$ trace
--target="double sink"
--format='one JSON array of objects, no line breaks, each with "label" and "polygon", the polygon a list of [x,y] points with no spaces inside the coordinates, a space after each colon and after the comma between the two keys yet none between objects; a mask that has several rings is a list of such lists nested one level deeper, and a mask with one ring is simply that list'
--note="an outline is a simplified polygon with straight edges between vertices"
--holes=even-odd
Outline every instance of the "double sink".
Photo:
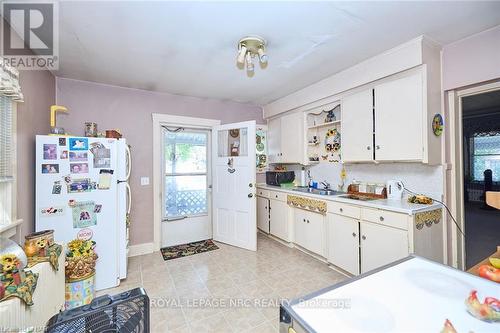
[{"label": "double sink", "polygon": [[302,188],[298,187],[300,188],[294,188],[293,190],[298,192],[315,194],[329,196],[338,196],[339,198],[343,198],[360,201],[366,201],[377,200],[378,198],[369,197],[360,195],[352,194],[347,194],[346,192],[338,191],[327,189],[305,188],[303,186]]},{"label": "double sink", "polygon": [[340,195],[345,194],[345,192],[332,190],[328,189],[305,188],[304,188],[295,188],[292,190],[300,192],[307,193],[322,195],[329,196],[336,195]]}]

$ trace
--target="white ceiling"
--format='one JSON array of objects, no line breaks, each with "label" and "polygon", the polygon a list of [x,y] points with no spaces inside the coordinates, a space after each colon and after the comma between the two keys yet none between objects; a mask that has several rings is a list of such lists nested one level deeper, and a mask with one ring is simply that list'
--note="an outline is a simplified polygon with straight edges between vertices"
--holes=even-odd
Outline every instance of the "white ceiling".
[{"label": "white ceiling", "polygon": [[[263,105],[322,79],[392,47],[424,34],[443,45],[500,24],[500,2],[235,2],[151,2],[137,1],[73,2],[60,2],[60,69],[57,76],[170,93],[235,101]],[[264,70],[256,66],[255,77],[249,78],[235,64],[237,40],[248,34],[256,34],[268,39],[269,66]]]}]

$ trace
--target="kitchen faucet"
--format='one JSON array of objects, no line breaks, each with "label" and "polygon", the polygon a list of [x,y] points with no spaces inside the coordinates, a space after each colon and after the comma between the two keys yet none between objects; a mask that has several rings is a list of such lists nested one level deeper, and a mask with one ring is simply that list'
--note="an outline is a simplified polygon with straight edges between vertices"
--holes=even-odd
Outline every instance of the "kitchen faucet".
[{"label": "kitchen faucet", "polygon": [[321,183],[323,186],[324,190],[329,190],[330,188],[330,183],[329,183],[325,180],[322,182]]}]

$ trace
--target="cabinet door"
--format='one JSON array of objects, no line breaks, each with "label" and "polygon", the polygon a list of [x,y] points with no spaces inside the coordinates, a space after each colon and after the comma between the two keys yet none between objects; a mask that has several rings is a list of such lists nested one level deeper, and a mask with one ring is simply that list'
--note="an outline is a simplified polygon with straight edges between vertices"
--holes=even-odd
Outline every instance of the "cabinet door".
[{"label": "cabinet door", "polygon": [[269,200],[270,214],[270,233],[273,235],[286,241],[290,241],[288,234],[288,205],[284,202],[276,200]]},{"label": "cabinet door", "polygon": [[258,228],[266,233],[269,233],[269,199],[257,196],[257,224]]},{"label": "cabinet door", "polygon": [[327,257],[329,262],[338,267],[354,275],[358,275],[360,270],[359,251],[359,224],[358,220],[351,218],[335,214],[327,214],[328,253]]},{"label": "cabinet door", "polygon": [[305,153],[304,134],[304,116],[302,112],[295,112],[295,113],[284,115],[281,119],[281,162],[286,163],[303,163]]},{"label": "cabinet door", "polygon": [[305,211],[306,227],[305,238],[306,236],[306,243],[305,248],[314,253],[318,254],[322,256],[326,256],[324,246],[324,239],[325,235],[324,230],[324,216],[320,214],[312,212]]},{"label": "cabinet door", "polygon": [[[381,84],[375,87],[375,159],[381,161],[400,161],[423,160],[423,86],[421,73],[417,73],[412,75]],[[425,126],[431,126],[430,123]]]},{"label": "cabinet door", "polygon": [[307,222],[306,218],[305,211],[296,208],[293,210],[294,220],[294,242],[304,248],[307,248],[307,241],[306,232],[307,234],[306,227]]},{"label": "cabinet door", "polygon": [[281,163],[281,118],[279,117],[268,121],[268,152],[269,163]]},{"label": "cabinet door", "polygon": [[361,238],[360,242],[361,254],[361,273],[363,273],[390,263],[397,260],[405,257],[409,255],[408,239],[408,235],[407,231],[381,225],[361,221],[360,226],[360,232]]},{"label": "cabinet door", "polygon": [[373,91],[370,89],[365,91],[359,92],[342,98],[341,114],[342,157],[343,161],[352,162],[373,161]]}]

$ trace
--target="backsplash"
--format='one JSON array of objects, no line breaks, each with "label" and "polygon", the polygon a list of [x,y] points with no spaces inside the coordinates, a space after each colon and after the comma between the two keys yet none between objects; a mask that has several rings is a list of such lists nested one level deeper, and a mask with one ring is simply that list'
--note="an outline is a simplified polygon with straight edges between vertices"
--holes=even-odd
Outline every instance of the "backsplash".
[{"label": "backsplash", "polygon": [[[347,191],[347,185],[351,183],[355,180],[365,182],[385,183],[389,179],[400,180],[405,184],[405,187],[415,192],[421,193],[432,197],[436,199],[442,199],[443,193],[443,175],[442,166],[432,166],[416,163],[389,163],[385,164],[355,164],[345,165],[347,175],[344,190]],[[321,163],[306,168],[311,171],[312,180],[320,182],[325,180],[330,183],[333,189],[337,189],[340,182],[340,174],[342,165],[338,163]],[[298,165],[287,165],[288,170],[295,171],[297,180],[302,166]]]}]

